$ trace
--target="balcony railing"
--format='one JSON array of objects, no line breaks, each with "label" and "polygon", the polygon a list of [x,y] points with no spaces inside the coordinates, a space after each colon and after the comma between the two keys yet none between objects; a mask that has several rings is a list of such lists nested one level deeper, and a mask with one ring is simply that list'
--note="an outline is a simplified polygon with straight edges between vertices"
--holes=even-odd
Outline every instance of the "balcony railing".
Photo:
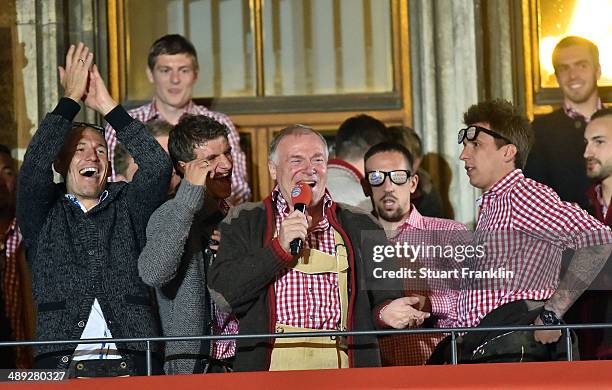
[{"label": "balcony railing", "polygon": [[580,329],[593,329],[612,328],[612,323],[598,323],[596,324],[585,324],[541,325],[504,326],[465,328],[427,328],[355,331],[327,331],[287,333],[246,334],[232,335],[190,336],[156,337],[126,338],[110,338],[63,340],[31,341],[6,341],[0,342],[0,347],[51,345],[80,344],[109,343],[127,343],[146,342],[146,356],[147,376],[152,375],[152,358],[151,343],[174,341],[224,340],[305,337],[311,337],[328,336],[333,337],[374,335],[380,336],[433,333],[443,333],[451,335],[451,357],[453,366],[458,364],[457,351],[457,336],[464,333],[473,332],[504,331],[563,330],[567,356],[567,361],[573,361],[572,351],[571,330]]}]

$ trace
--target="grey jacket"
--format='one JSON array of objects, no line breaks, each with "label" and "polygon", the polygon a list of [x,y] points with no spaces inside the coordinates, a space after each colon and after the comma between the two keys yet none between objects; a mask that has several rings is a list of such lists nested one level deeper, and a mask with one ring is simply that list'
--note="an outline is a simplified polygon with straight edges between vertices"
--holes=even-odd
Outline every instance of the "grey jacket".
[{"label": "grey jacket", "polygon": [[[155,288],[164,336],[199,336],[212,334],[213,307],[207,288],[206,273],[213,255],[206,247],[211,234],[223,217],[214,199],[205,196],[204,186],[194,186],[183,179],[174,198],[167,201],[152,214],[146,230],[147,243],[138,260],[139,273],[145,283]],[[212,349],[212,344],[208,341],[179,341],[166,343],[164,368],[168,374],[193,373],[205,372]]]}]

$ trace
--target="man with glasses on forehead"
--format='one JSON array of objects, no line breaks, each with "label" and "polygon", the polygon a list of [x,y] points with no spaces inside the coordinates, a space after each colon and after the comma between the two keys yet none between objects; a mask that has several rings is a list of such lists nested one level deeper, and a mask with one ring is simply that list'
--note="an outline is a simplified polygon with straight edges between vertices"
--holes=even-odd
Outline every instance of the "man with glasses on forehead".
[{"label": "man with glasses on forehead", "polygon": [[[60,79],[65,93],[54,110],[45,116],[28,147],[20,174],[18,188],[17,218],[22,232],[32,273],[33,293],[37,306],[37,340],[56,340],[118,338],[160,336],[159,327],[150,301],[148,288],[138,276],[137,258],[145,243],[145,229],[150,215],[165,199],[172,166],[167,155],[139,121],[133,119],[109,94],[93,61],[93,54],[81,43],[68,49],[65,68],[60,67]],[[70,369],[70,376],[108,376],[146,374],[145,343],[95,343],[91,344],[38,346],[35,367],[49,369]],[[109,172],[108,151],[102,128],[93,124],[71,123],[79,111],[81,99],[90,108],[101,114],[117,131],[118,136],[140,167],[132,182],[106,183]],[[54,184],[52,167],[65,178],[63,184]],[[161,364],[154,358],[153,372],[162,372]]]},{"label": "man with glasses on forehead", "polygon": [[[562,201],[552,189],[524,176],[522,172],[533,138],[528,121],[507,101],[495,100],[472,105],[464,115],[465,128],[459,131],[459,144],[464,146],[460,156],[471,184],[484,192],[478,200],[479,214],[475,235],[478,241],[486,246],[486,258],[471,262],[471,270],[478,271],[491,267],[504,270],[504,275],[499,273],[480,278],[462,277],[457,309],[457,326],[464,327],[508,325],[557,325],[571,306],[596,277],[612,250],[612,234],[609,229],[574,204]],[[521,361],[558,359],[565,351],[564,343],[557,343],[561,334],[560,330],[540,330],[533,332],[472,332],[463,336],[460,359],[465,362]],[[562,251],[568,248],[576,250],[567,271],[560,281],[559,274]],[[542,344],[556,343],[550,349]]]},{"label": "man with glasses on forehead", "polygon": [[[364,191],[371,199],[375,216],[384,228],[390,243],[417,245],[426,244],[430,245],[449,244],[457,239],[462,240],[461,234],[444,234],[445,231],[467,231],[466,227],[460,223],[451,220],[422,216],[411,202],[411,196],[417,188],[419,177],[410,171],[413,164],[413,157],[405,147],[396,143],[384,142],[374,146],[365,153],[364,160],[366,183]],[[415,334],[380,337],[381,358],[383,365],[424,365],[436,346],[443,337],[443,334]],[[414,309],[431,313],[433,322],[428,320],[428,326],[432,323],[437,327],[452,327],[456,318],[456,301],[457,289],[445,283],[445,289],[426,288],[425,291],[415,291],[418,287],[414,280],[407,278],[404,282],[405,293],[414,299]],[[433,288],[438,281],[423,278],[425,282],[429,282]],[[430,264],[432,270],[437,269],[434,264]],[[420,263],[427,260],[420,258]]]}]

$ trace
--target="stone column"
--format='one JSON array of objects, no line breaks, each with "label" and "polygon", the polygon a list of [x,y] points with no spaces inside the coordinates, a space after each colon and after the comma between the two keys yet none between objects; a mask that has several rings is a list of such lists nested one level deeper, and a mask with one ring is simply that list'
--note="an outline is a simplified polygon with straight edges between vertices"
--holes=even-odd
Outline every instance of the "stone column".
[{"label": "stone column", "polygon": [[422,135],[425,153],[433,154],[426,158],[427,166],[435,180],[440,184],[447,183],[448,187],[446,192],[454,213],[454,218],[469,225],[475,222],[477,214],[475,201],[480,192],[470,185],[459,157],[462,148],[457,143],[457,132],[462,126],[462,114],[471,105],[478,101],[478,87],[477,46],[475,28],[475,7],[474,0],[415,0],[409,2],[414,127]]}]

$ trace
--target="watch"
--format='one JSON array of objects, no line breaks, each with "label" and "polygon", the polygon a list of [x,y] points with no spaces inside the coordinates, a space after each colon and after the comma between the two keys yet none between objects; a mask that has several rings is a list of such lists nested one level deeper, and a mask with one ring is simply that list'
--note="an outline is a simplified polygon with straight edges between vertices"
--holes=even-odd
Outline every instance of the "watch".
[{"label": "watch", "polygon": [[540,313],[539,317],[542,321],[544,325],[557,325],[561,324],[561,320],[558,318],[555,312],[545,309],[543,309]]}]

